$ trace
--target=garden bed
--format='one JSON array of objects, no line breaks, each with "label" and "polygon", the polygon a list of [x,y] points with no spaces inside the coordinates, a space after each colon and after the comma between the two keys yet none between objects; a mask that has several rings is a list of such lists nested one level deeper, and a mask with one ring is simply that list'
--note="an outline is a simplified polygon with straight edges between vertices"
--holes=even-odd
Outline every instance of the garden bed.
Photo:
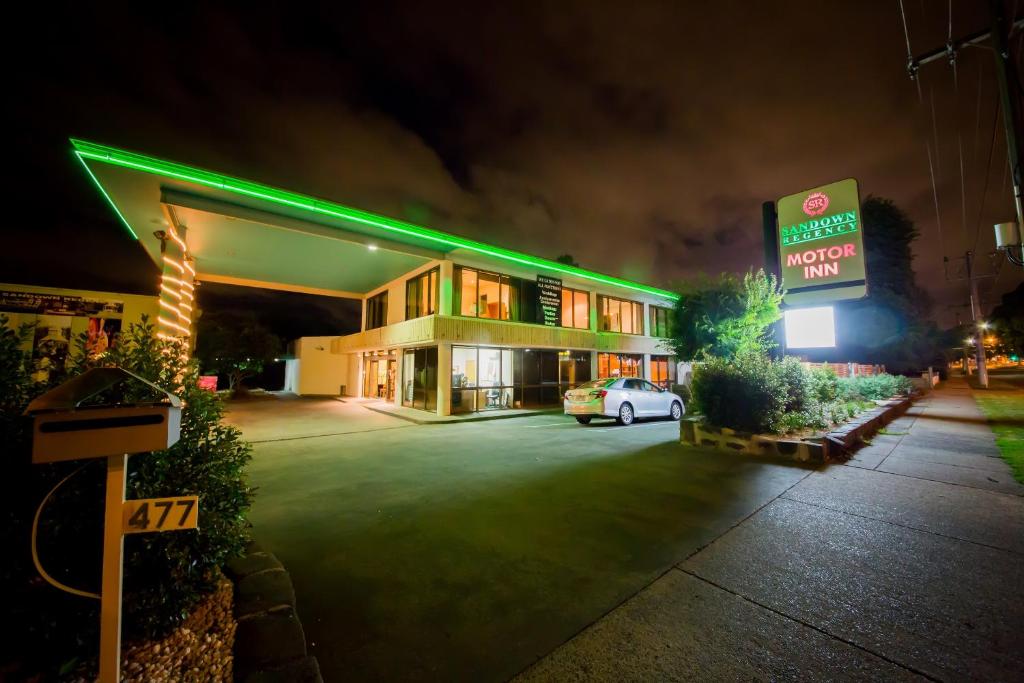
[{"label": "garden bed", "polygon": [[[233,667],[233,651],[237,624],[233,614],[233,584],[222,576],[215,590],[199,602],[182,625],[165,637],[157,640],[124,643],[121,659],[121,679],[123,683],[176,683],[182,681],[207,681],[211,683],[228,683],[234,680]],[[95,671],[95,661],[88,670],[80,670],[72,679],[76,683],[83,683],[94,679],[87,671]]]},{"label": "garden bed", "polygon": [[829,430],[802,437],[770,434],[750,434],[706,424],[699,415],[681,421],[681,442],[686,445],[717,450],[737,452],[761,456],[778,457],[806,463],[821,463],[831,460],[845,460],[850,450],[906,411],[912,403],[912,398],[901,397],[877,402],[876,407],[862,412],[845,422]]}]

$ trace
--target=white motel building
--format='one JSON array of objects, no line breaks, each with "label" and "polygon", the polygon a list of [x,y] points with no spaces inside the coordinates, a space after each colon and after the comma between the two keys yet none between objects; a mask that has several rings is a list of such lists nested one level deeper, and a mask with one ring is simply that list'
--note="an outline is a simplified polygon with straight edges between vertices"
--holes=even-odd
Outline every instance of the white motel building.
[{"label": "white motel building", "polygon": [[286,389],[305,395],[343,395],[372,398],[441,415],[559,405],[564,392],[580,383],[603,377],[642,377],[665,387],[675,381],[676,364],[663,344],[675,295],[665,290],[483,243],[335,203],[201,169],[85,141],[72,140],[75,154],[124,224],[162,270],[160,334],[191,335],[195,284],[213,282],[358,299],[363,303],[361,331],[338,337],[309,337],[296,340],[286,374]]}]

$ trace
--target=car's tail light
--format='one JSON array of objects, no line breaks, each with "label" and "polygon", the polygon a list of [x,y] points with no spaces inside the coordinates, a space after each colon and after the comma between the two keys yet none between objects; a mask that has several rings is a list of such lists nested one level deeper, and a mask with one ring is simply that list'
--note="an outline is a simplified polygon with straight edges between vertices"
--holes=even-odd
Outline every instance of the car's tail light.
[{"label": "car's tail light", "polygon": [[598,390],[591,392],[591,396],[592,396],[596,398],[604,398],[607,394],[608,392],[606,390],[602,389],[603,390]]}]

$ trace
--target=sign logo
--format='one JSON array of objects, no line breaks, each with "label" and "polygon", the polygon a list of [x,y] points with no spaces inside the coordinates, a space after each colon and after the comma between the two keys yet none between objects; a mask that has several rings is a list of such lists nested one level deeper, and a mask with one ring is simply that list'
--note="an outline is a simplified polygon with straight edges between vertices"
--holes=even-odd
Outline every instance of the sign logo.
[{"label": "sign logo", "polygon": [[802,209],[805,214],[809,216],[819,216],[825,213],[830,203],[828,195],[822,192],[812,192],[807,196],[803,202]]}]

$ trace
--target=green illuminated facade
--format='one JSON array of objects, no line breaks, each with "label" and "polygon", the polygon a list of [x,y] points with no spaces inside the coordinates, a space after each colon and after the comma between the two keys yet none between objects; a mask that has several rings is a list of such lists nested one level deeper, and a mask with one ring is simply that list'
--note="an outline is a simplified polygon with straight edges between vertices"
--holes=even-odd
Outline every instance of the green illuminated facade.
[{"label": "green illuminated facade", "polygon": [[641,376],[667,387],[674,379],[675,364],[663,347],[666,315],[677,297],[673,292],[518,252],[301,194],[181,164],[80,140],[71,140],[75,154],[123,224],[159,266],[167,230],[185,239],[197,282],[216,282],[355,298],[363,302],[363,330],[348,336],[296,341],[296,360],[288,362],[287,383],[297,393],[363,395],[441,414],[558,404],[565,390],[598,376]]}]

